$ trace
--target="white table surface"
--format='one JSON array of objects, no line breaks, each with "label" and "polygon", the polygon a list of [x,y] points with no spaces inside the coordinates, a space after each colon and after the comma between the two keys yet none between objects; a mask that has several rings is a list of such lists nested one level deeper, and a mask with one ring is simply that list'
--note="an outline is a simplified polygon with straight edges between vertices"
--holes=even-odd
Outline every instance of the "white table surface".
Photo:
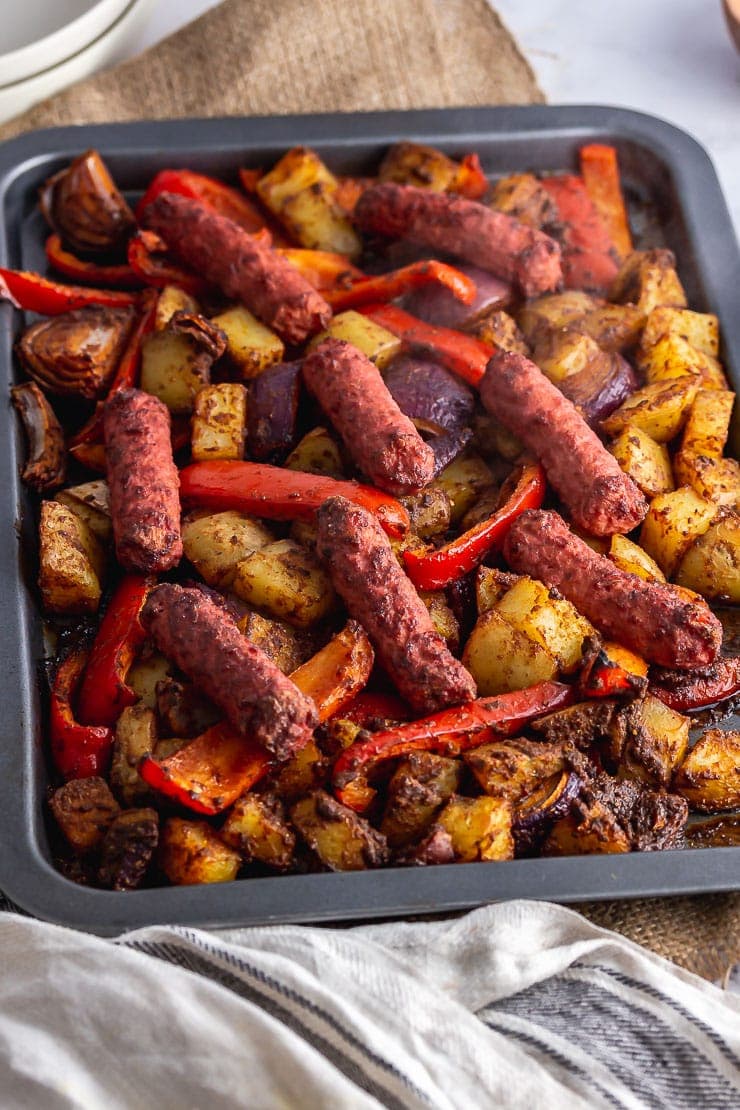
[{"label": "white table surface", "polygon": [[[720,0],[496,0],[493,4],[524,50],[550,103],[599,103],[635,109],[658,115],[690,132],[707,148],[715,163],[737,230],[740,234],[740,53],[735,51],[725,27]],[[216,4],[218,0],[160,0],[145,28],[131,49],[131,54],[147,47]]]}]

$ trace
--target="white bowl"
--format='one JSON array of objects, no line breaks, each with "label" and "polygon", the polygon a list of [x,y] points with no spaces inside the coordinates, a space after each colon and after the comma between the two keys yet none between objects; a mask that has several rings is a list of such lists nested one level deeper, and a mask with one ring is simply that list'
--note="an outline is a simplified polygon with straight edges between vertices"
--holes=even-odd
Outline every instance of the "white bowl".
[{"label": "white bowl", "polygon": [[[86,4],[89,10],[71,24],[54,32],[30,47],[23,47],[7,56],[12,58],[30,51],[34,54],[36,68],[22,80],[6,83],[3,57],[0,61],[0,122],[7,120],[62,89],[125,57],[129,43],[135,40],[148,17],[155,0],[100,0],[91,7],[90,0],[73,0],[79,8]],[[98,34],[91,40],[86,37],[80,42],[79,34],[70,37],[69,33],[81,22],[88,30],[96,26]],[[58,42],[65,42],[67,52],[60,59],[58,55]],[[31,0],[17,0],[19,6]],[[63,0],[55,0],[61,9]],[[51,41],[52,47],[47,50],[47,45]]]},{"label": "white bowl", "polygon": [[65,60],[87,46],[107,30],[128,7],[131,0],[35,0],[16,0],[3,15],[2,39],[7,52],[0,56],[0,85],[5,85],[24,80]]}]

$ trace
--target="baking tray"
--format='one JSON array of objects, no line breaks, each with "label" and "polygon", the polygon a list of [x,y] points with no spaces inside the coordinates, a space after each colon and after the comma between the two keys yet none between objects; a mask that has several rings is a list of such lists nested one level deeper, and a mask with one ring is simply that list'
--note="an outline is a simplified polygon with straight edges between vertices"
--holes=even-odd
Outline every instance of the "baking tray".
[{"label": "baking tray", "polygon": [[[0,888],[23,909],[42,918],[106,935],[154,922],[208,927],[375,918],[456,910],[491,901],[522,897],[569,902],[740,889],[740,847],[543,859],[244,879],[228,884],[115,893],[79,887],[54,869],[44,818],[48,779],[44,753],[44,719],[37,673],[43,656],[41,621],[35,597],[35,507],[17,478],[24,448],[7,398],[12,376],[12,341],[20,326],[20,315],[4,304],[0,308],[0,371],[4,401],[0,480],[0,514],[5,541],[0,549],[0,672],[4,681],[0,738]],[[161,121],[51,129],[23,136],[0,146],[0,264],[18,268],[44,268],[44,228],[35,203],[39,184],[85,148],[99,148],[122,189],[135,194],[157,170],[174,164],[232,178],[239,166],[268,165],[297,143],[315,147],[337,173],[370,173],[388,144],[402,138],[430,143],[457,157],[474,149],[493,178],[513,171],[574,170],[579,146],[592,140],[613,143],[618,149],[625,186],[642,245],[667,245],[674,249],[692,307],[719,314],[725,366],[736,391],[740,385],[740,314],[735,303],[740,280],[740,255],[716,174],[704,150],[689,135],[654,117],[619,109],[590,106],[546,107],[536,106],[204,120]]]}]

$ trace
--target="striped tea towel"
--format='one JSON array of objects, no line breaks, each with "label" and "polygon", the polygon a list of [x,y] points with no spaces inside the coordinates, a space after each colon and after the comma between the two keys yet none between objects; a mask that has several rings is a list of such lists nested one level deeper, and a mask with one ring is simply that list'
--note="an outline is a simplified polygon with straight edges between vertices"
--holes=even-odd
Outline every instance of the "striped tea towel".
[{"label": "striped tea towel", "polygon": [[687,1108],[740,1107],[740,1000],[560,906],[520,901],[488,906],[455,920],[387,924],[341,929],[281,926],[214,932],[154,926],[108,941],[11,913],[0,914],[0,1105],[7,1108],[170,1108],[352,1110],[362,1108],[485,1110],[489,1108]]}]

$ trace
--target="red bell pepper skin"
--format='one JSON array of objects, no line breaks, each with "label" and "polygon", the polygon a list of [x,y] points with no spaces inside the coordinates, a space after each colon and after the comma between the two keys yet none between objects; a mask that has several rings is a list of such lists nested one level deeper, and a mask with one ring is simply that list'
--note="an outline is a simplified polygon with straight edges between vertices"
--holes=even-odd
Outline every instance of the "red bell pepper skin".
[{"label": "red bell pepper skin", "polygon": [[413,718],[413,712],[408,704],[396,695],[380,692],[372,692],[364,691],[359,694],[335,716],[343,720],[347,720],[364,728],[370,723],[377,720],[394,721],[407,721]]},{"label": "red bell pepper skin", "polygon": [[643,677],[632,673],[611,659],[605,651],[598,651],[580,673],[577,685],[581,695],[585,699],[593,698],[636,697],[647,688],[647,680]]},{"label": "red bell pepper skin", "polygon": [[49,724],[52,759],[57,770],[65,780],[106,775],[110,761],[113,742],[113,732],[109,727],[83,725],[76,720],[73,708],[73,703],[87,663],[88,653],[80,648],[70,653],[58,668],[51,688]]},{"label": "red bell pepper skin", "polygon": [[522,727],[537,717],[568,705],[575,701],[572,687],[556,682],[543,682],[523,690],[477,700],[392,729],[371,734],[357,741],[339,755],[333,769],[333,784],[336,797],[341,803],[358,812],[365,812],[376,793],[368,783],[368,774],[384,762],[416,750],[431,751],[453,756],[480,745],[488,732],[509,736],[516,734]]},{"label": "red bell pepper skin", "polygon": [[92,304],[116,307],[134,305],[137,301],[137,293],[87,287],[62,285],[51,281],[36,273],[0,268],[0,300],[7,300],[17,308],[49,316],[54,316]]},{"label": "red bell pepper skin", "polygon": [[200,735],[169,757],[160,761],[146,755],[138,767],[143,780],[167,797],[200,814],[209,815],[220,813],[266,775],[272,765],[269,755],[262,746],[237,734],[227,722],[221,722]]},{"label": "red bell pepper skin", "polygon": [[155,176],[136,207],[136,215],[138,219],[151,202],[162,193],[172,193],[197,200],[212,211],[233,221],[250,233],[257,232],[267,225],[262,213],[251,200],[239,191],[216,179],[184,169],[164,169]]},{"label": "red bell pepper skin", "polygon": [[608,233],[613,246],[622,261],[633,249],[627,212],[621,185],[616,149],[609,145],[594,143],[582,147],[579,152],[580,167],[585,186]]},{"label": "red bell pepper skin", "polygon": [[441,589],[462,577],[481,563],[491,552],[500,548],[511,525],[525,510],[538,508],[542,505],[546,489],[545,472],[539,463],[524,467],[513,491],[502,506],[489,518],[442,547],[425,553],[405,551],[403,555],[407,573],[416,587],[425,590]]},{"label": "red bell pepper skin", "polygon": [[354,266],[345,255],[333,252],[296,248],[279,248],[278,252],[299,271],[314,288],[325,294],[333,291],[337,293],[351,288],[353,283],[368,278],[362,271]]},{"label": "red bell pepper skin", "polygon": [[149,592],[155,584],[155,578],[128,574],[121,581],[110,601],[92,648],[80,689],[78,704],[78,715],[81,722],[90,725],[113,725],[124,708],[137,701],[137,694],[126,683],[127,674],[135,656],[145,637],[145,632],[139,621],[139,614]]},{"label": "red bell pepper skin", "polygon": [[81,259],[65,248],[58,234],[54,233],[46,239],[45,250],[47,259],[54,269],[66,276],[95,284],[120,288],[141,288],[143,282],[128,264],[103,265],[93,261]]},{"label": "red bell pepper skin", "polygon": [[617,272],[616,255],[608,233],[581,178],[574,175],[544,177],[541,184],[556,203],[561,221],[564,225],[563,240],[563,271],[565,286],[569,289],[580,289],[605,295]]},{"label": "red bell pepper skin", "polygon": [[443,365],[474,386],[478,385],[494,352],[492,346],[456,330],[427,324],[394,305],[375,305],[360,307],[359,311],[401,339],[409,347],[418,349],[431,355]]},{"label": "red bell pepper skin", "polygon": [[261,463],[218,460],[191,464],[180,472],[180,494],[183,502],[219,509],[234,509],[269,519],[286,520],[311,520],[323,501],[332,496],[343,496],[373,513],[388,534],[395,537],[404,535],[409,527],[408,513],[397,500],[371,486],[281,468]]},{"label": "red bell pepper skin", "polygon": [[667,682],[664,674],[650,675],[649,692],[662,701],[670,708],[680,712],[688,712],[708,707],[740,693],[740,657],[719,659],[709,670],[698,676],[683,672],[671,672],[672,681]]},{"label": "red bell pepper skin", "polygon": [[479,158],[475,152],[467,155],[462,159],[458,173],[450,191],[472,200],[478,200],[488,191],[489,183],[482,169]]},{"label": "red bell pepper skin", "polygon": [[194,297],[201,298],[207,293],[209,287],[201,278],[179,267],[165,257],[161,257],[167,249],[164,243],[153,231],[140,230],[129,241],[127,253],[128,263],[142,283],[160,289],[168,285],[176,285]]},{"label": "red bell pepper skin", "polygon": [[466,275],[453,267],[435,260],[422,260],[392,272],[357,280],[350,288],[327,292],[326,297],[335,312],[373,303],[391,301],[411,290],[427,284],[436,283],[442,285],[459,300],[466,305],[471,304],[476,294],[476,283]]}]

